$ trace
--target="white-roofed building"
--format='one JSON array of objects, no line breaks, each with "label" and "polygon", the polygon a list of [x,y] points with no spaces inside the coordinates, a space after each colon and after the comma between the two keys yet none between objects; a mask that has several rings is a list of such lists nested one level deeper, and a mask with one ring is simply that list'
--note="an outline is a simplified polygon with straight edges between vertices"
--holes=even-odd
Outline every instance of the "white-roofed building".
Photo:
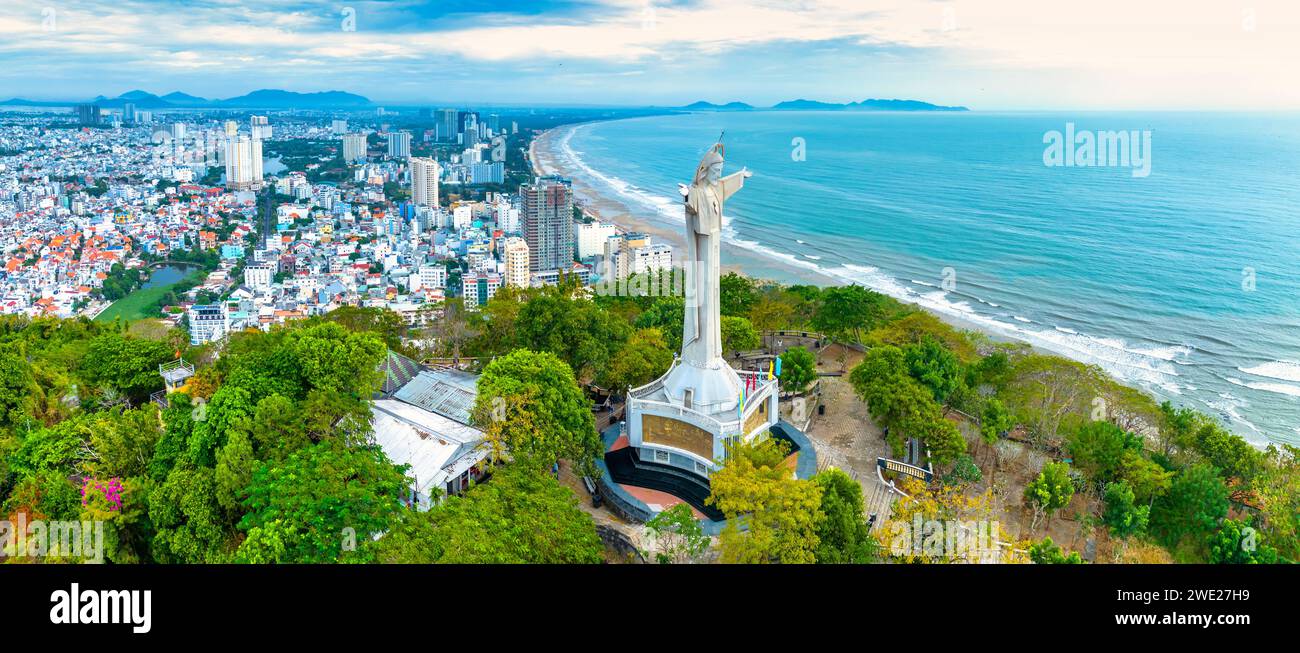
[{"label": "white-roofed building", "polygon": [[411,466],[406,474],[413,479],[414,503],[422,510],[429,509],[437,497],[459,493],[481,474],[481,464],[489,451],[481,431],[438,414],[396,399],[379,399],[372,402],[372,423],[374,440],[394,464]]},{"label": "white-roofed building", "polygon": [[481,430],[469,425],[470,413],[476,397],[477,375],[452,369],[428,369],[413,360],[390,351],[380,369],[384,376],[383,386],[371,402],[372,438],[394,464],[411,466],[407,474],[413,481],[414,495],[410,500],[422,510],[428,510],[438,497],[461,493],[483,476],[489,449]]}]

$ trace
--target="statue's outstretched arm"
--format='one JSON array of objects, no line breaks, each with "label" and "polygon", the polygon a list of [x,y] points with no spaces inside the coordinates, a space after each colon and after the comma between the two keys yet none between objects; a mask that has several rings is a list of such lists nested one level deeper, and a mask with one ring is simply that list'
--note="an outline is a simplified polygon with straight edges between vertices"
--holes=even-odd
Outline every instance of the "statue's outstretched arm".
[{"label": "statue's outstretched arm", "polygon": [[718,182],[721,190],[720,197],[724,200],[728,198],[736,192],[743,186],[745,178],[752,176],[752,173],[746,169],[742,170],[722,178]]}]

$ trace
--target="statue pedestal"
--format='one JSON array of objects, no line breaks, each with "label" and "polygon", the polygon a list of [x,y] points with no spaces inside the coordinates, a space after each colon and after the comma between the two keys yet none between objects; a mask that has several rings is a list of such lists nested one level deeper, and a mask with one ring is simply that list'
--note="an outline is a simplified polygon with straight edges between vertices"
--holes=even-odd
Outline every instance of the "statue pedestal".
[{"label": "statue pedestal", "polygon": [[[678,467],[705,477],[719,466],[725,455],[728,442],[738,440],[747,442],[764,433],[779,420],[779,383],[775,380],[768,380],[765,373],[736,371],[719,358],[717,367],[686,364],[679,359],[663,377],[628,393],[626,419],[629,445],[637,449],[638,456],[645,461]],[[746,393],[744,406],[740,404],[740,389],[748,378],[756,389]],[[685,401],[689,390],[691,402]]]}]

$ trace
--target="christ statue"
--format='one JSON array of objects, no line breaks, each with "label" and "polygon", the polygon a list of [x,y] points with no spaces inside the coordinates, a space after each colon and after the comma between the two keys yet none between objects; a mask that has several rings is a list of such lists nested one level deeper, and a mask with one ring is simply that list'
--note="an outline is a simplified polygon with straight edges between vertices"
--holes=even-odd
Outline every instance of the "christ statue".
[{"label": "christ statue", "polygon": [[739,392],[738,377],[723,360],[720,331],[720,244],[724,201],[743,186],[744,180],[753,174],[743,169],[726,177],[722,176],[724,147],[720,142],[709,149],[698,165],[691,186],[679,185],[684,198],[686,225],[686,294],[681,367],[712,371],[701,374],[683,369],[681,373],[671,374],[667,382],[669,393],[681,400],[690,389],[689,401],[702,407],[718,409],[727,404],[734,406]]}]

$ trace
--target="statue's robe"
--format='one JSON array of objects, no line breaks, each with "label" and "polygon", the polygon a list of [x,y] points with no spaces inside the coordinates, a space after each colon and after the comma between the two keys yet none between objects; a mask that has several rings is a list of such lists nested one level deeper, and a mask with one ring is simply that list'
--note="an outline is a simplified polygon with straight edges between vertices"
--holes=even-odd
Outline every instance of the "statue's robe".
[{"label": "statue's robe", "polygon": [[687,226],[687,253],[686,306],[683,337],[682,360],[686,363],[702,366],[722,357],[720,333],[720,244],[724,201],[744,186],[744,172],[738,172],[710,183],[706,180],[692,184],[685,199]]}]

